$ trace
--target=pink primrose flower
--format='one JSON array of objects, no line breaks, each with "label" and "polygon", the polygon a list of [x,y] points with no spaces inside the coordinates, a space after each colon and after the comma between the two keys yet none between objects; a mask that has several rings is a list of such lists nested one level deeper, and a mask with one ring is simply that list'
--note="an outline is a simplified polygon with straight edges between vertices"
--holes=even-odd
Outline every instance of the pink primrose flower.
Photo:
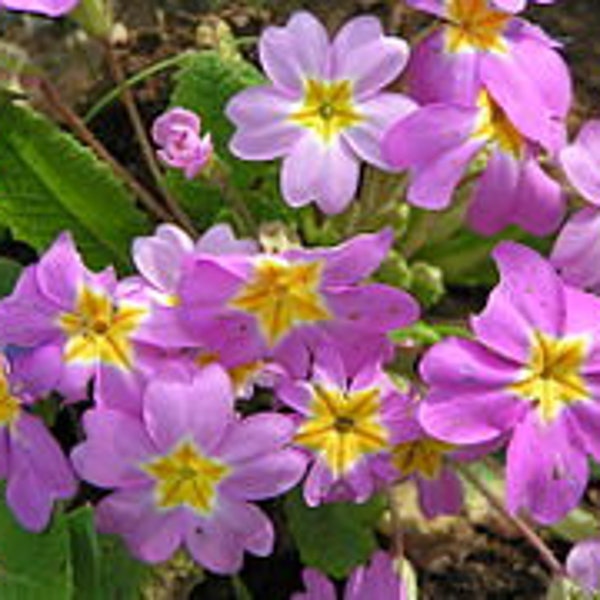
[{"label": "pink primrose flower", "polygon": [[178,107],[168,111],[156,119],[152,128],[152,134],[154,141],[159,147],[158,156],[166,165],[183,171],[187,179],[193,179],[209,162],[213,154],[213,146],[210,134],[200,137],[201,127],[201,121],[198,115],[186,109]]},{"label": "pink primrose flower", "polygon": [[224,574],[236,572],[241,568],[245,550],[259,556],[267,556],[273,549],[274,533],[270,520],[251,502],[278,496],[293,487],[304,474],[306,461],[301,453],[288,447],[294,430],[294,423],[287,417],[272,413],[262,413],[242,419],[235,413],[230,380],[218,365],[212,365],[190,378],[183,372],[153,379],[145,391],[142,415],[137,417],[103,407],[89,411],[83,418],[87,439],[73,451],[72,460],[76,470],[84,480],[114,492],[100,501],[96,511],[97,524],[101,532],[121,534],[134,555],[147,562],[159,562],[169,559],[180,546],[185,546],[198,563],[211,571]]},{"label": "pink primrose flower", "polygon": [[566,566],[568,576],[578,584],[583,590],[589,594],[593,594],[600,591],[600,539],[596,537],[584,540],[578,543],[572,548],[567,557]]},{"label": "pink primrose flower", "polygon": [[245,160],[269,160],[283,158],[281,186],[284,199],[290,206],[299,207],[314,202],[325,212],[330,214],[342,212],[352,200],[358,187],[360,160],[384,169],[388,168],[380,153],[380,143],[383,133],[393,122],[413,109],[414,103],[402,94],[382,92],[383,88],[394,81],[404,68],[408,57],[408,45],[401,39],[385,36],[378,20],[371,17],[362,17],[351,20],[338,33],[332,43],[322,24],[308,12],[298,12],[293,15],[284,27],[269,27],[260,38],[259,49],[262,66],[272,83],[243,91],[232,99],[227,108],[227,115],[238,129],[230,142],[234,154]]},{"label": "pink primrose flower", "polygon": [[357,356],[347,358],[356,360],[390,347],[385,335],[391,330],[404,327],[418,318],[418,304],[405,292],[386,285],[360,282],[375,271],[388,252],[392,242],[392,230],[385,230],[377,234],[360,235],[335,248],[292,249],[276,255],[271,254],[214,256],[199,254],[186,260],[178,293],[181,303],[181,320],[185,329],[202,345],[211,348],[221,347],[223,353],[234,353],[241,364],[272,357],[279,361],[293,355],[293,361],[306,359],[306,351],[311,345],[320,344],[324,337],[351,348],[363,344]]},{"label": "pink primrose flower", "polygon": [[554,147],[561,140],[556,138],[556,121],[564,121],[572,102],[572,84],[568,68],[557,50],[559,44],[550,38],[539,28],[507,12],[501,11],[487,0],[407,0],[411,6],[433,14],[441,19],[441,24],[414,48],[408,68],[410,91],[419,103],[456,103],[469,106],[475,103],[482,88],[487,89],[511,121],[522,127],[527,137],[546,146]]},{"label": "pink primrose flower", "polygon": [[[560,185],[544,172],[539,163],[540,146],[525,123],[512,121],[489,91],[483,90],[479,95],[476,105],[442,104],[426,105],[394,125],[384,138],[383,151],[390,164],[399,169],[410,169],[411,177],[407,200],[413,205],[432,210],[442,210],[450,204],[454,192],[468,168],[481,165],[482,173],[477,176],[467,215],[467,219],[474,230],[485,235],[495,234],[510,224],[515,224],[536,235],[545,235],[557,229],[565,209],[565,199]],[[564,125],[554,122],[556,136],[565,137]]]},{"label": "pink primrose flower", "polygon": [[21,349],[14,361],[14,368],[34,393],[39,394],[55,389],[74,401],[85,398],[88,381],[95,378],[95,399],[100,403],[116,403],[121,398],[139,398],[129,409],[137,410],[148,370],[155,368],[153,348],[178,347],[190,341],[172,311],[153,302],[146,286],[134,279],[118,282],[112,268],[98,274],[87,271],[69,234],[62,234],[36,264],[26,268],[11,295],[0,302],[0,339]]},{"label": "pink primrose flower", "polygon": [[474,444],[491,442],[501,436],[507,436],[507,507],[513,514],[525,509],[539,523],[548,524],[560,519],[580,501],[588,480],[588,456],[600,459],[600,362],[599,299],[564,284],[549,263],[530,248],[511,242],[502,242],[493,253],[502,278],[490,296],[485,310],[471,321],[475,340],[448,338],[429,350],[421,364],[421,374],[430,389],[419,409],[420,422],[430,435],[453,444]]},{"label": "pink primrose flower", "polygon": [[40,418],[31,414],[29,408],[35,401],[19,381],[14,379],[10,364],[4,355],[0,358],[0,478],[7,480],[6,499],[9,506],[22,526],[33,531],[41,531],[46,527],[51,517],[53,502],[59,499],[67,499],[75,494],[77,486],[72,470],[59,445]]},{"label": "pink primrose flower", "polygon": [[37,13],[51,17],[58,17],[64,15],[72,10],[77,5],[79,0],[0,0],[0,8],[5,8],[9,10]]},{"label": "pink primrose flower", "polygon": [[357,373],[349,375],[341,358],[334,348],[324,346],[316,353],[309,373],[302,380],[283,375],[276,387],[276,397],[285,405],[295,411],[298,425],[293,443],[310,457],[312,465],[304,485],[304,499],[309,506],[315,506],[323,502],[340,501],[365,502],[383,483],[396,479],[397,473],[391,464],[393,428],[402,424],[406,419],[402,409],[406,407],[402,396],[378,365],[366,365]]},{"label": "pink primrose flower", "polygon": [[[345,588],[343,596],[344,600],[406,600],[406,590],[402,579],[396,571],[392,559],[386,552],[377,551],[371,559],[370,564],[357,567],[350,576]],[[302,593],[297,593],[293,595],[291,600],[337,600],[334,584],[316,569],[305,569],[303,573],[303,579],[306,591]]]}]

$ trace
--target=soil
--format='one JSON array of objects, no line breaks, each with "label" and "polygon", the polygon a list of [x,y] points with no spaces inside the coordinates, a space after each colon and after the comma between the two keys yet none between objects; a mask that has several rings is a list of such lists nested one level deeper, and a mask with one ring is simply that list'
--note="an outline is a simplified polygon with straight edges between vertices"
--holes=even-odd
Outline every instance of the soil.
[{"label": "soil", "polygon": [[[117,12],[119,20],[127,25],[122,34],[126,42],[121,49],[128,73],[133,74],[148,65],[206,41],[219,18],[225,20],[237,36],[256,36],[265,25],[283,21],[293,8],[306,7],[321,16],[330,27],[334,28],[351,16],[361,13],[375,14],[383,19],[389,30],[410,38],[427,19],[403,9],[397,1],[339,0],[334,2],[285,0],[277,1],[249,0],[245,2],[186,0],[131,0],[118,3]],[[534,600],[543,598],[550,579],[534,551],[491,518],[475,524],[462,516],[443,531],[417,528],[408,535],[407,544],[410,558],[417,568],[421,598],[440,600]],[[26,49],[33,61],[49,71],[67,101],[82,114],[99,97],[113,86],[102,63],[100,49],[66,21],[58,25],[4,13],[0,18],[0,32],[4,40]],[[600,82],[600,6],[597,0],[558,0],[557,6],[533,8],[529,15],[563,44],[563,52],[573,71],[577,101],[570,123],[574,130],[583,120],[599,114]],[[300,561],[290,541],[282,532],[274,556],[265,559],[247,558],[242,578],[256,599],[283,600],[300,588]],[[140,160],[127,117],[121,105],[116,103],[93,120],[90,126],[113,154],[150,186],[151,182]],[[237,597],[228,579],[210,576],[199,586],[190,585],[189,573],[171,578],[168,587],[161,576],[147,594],[151,599],[184,598],[191,587],[190,598],[222,600]],[[135,89],[145,122],[149,124],[167,103],[170,84],[169,74],[162,74]],[[0,250],[9,255],[22,254],[22,249],[4,244]],[[559,557],[564,558],[566,547],[558,541],[554,542]],[[271,506],[270,510],[277,522],[281,514]],[[249,47],[248,58],[255,59],[255,48]]]}]

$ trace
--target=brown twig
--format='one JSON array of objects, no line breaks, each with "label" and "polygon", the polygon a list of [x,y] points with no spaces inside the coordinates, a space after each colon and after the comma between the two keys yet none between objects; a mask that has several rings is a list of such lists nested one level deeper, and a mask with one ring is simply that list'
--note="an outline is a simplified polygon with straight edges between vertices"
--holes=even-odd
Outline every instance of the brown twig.
[{"label": "brown twig", "polygon": [[80,140],[94,151],[97,156],[109,165],[117,177],[123,180],[149,212],[160,220],[171,221],[172,217],[166,209],[132,176],[130,172],[119,163],[96,137],[79,116],[63,101],[59,92],[51,82],[42,78],[38,83],[38,87],[50,107],[65,124]]},{"label": "brown twig", "polygon": [[525,521],[518,517],[509,513],[504,506],[502,502],[469,468],[462,464],[458,463],[454,463],[454,465],[464,478],[485,497],[489,504],[516,528],[522,535],[528,543],[536,549],[544,562],[555,576],[561,577],[565,575],[565,569],[554,555],[552,551],[538,534]]},{"label": "brown twig", "polygon": [[132,92],[126,84],[126,76],[118,55],[110,41],[104,41],[104,48],[108,67],[115,84],[122,88],[121,99],[124,105],[147,166],[161,191],[168,209],[178,224],[182,227],[192,236],[196,236],[197,232],[192,221],[166,187],[163,179],[163,175],[155,156],[155,152],[148,137],[147,132]]}]

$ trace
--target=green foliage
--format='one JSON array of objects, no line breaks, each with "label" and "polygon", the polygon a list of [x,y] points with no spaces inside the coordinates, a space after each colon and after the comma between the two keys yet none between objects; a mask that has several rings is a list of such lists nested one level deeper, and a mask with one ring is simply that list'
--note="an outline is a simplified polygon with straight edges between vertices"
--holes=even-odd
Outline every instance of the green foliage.
[{"label": "green foliage", "polygon": [[295,490],[286,497],[285,508],[288,522],[304,565],[315,568],[331,576],[338,578],[346,577],[355,567],[366,562],[377,547],[374,528],[381,515],[385,505],[383,498],[376,496],[365,504],[346,503],[342,502],[324,504],[312,509],[306,505],[299,490]]},{"label": "green foliage", "polygon": [[7,296],[11,293],[22,269],[20,264],[8,258],[0,257],[0,298]]},{"label": "green foliage", "polygon": [[[170,105],[184,107],[202,116],[203,130],[211,133],[216,151],[229,174],[231,189],[245,202],[258,221],[282,219],[289,220],[293,212],[279,199],[278,182],[278,166],[272,162],[247,162],[236,159],[229,151],[228,144],[235,129],[223,113],[228,101],[236,94],[246,88],[264,83],[264,79],[257,69],[238,55],[224,54],[217,51],[205,51],[191,56],[176,77],[176,83]],[[169,172],[167,179],[168,185],[200,228],[205,228],[224,215],[221,191],[201,178],[189,182],[178,173]]]},{"label": "green foliage", "polygon": [[104,600],[137,600],[141,595],[141,590],[150,573],[150,568],[131,558],[119,540],[110,536],[99,536],[94,529],[92,507],[82,507],[68,514],[56,514],[50,526],[41,533],[28,532],[17,523],[6,503],[3,494],[0,500],[0,599],[5,600]]},{"label": "green foliage", "polygon": [[73,593],[73,578],[68,523],[63,519],[55,519],[47,530],[38,534],[28,532],[21,528],[12,515],[2,495],[0,502],[0,597],[4,600],[63,600],[71,598]]},{"label": "green foliage", "polygon": [[147,231],[148,223],[143,214],[135,208],[133,200],[108,168],[97,159],[90,150],[82,146],[69,135],[59,130],[55,125],[26,107],[3,102],[0,107],[0,223],[10,228],[15,238],[24,241],[40,251],[46,248],[62,230],[71,230],[89,266],[97,269],[112,263],[121,268],[129,266],[129,246],[132,238]]},{"label": "green foliage", "polygon": [[429,324],[423,321],[418,321],[411,326],[393,331],[389,335],[390,339],[394,342],[399,344],[403,343],[412,344],[419,346],[430,346],[437,343],[446,337],[470,338],[471,334],[468,330],[456,325],[438,324]]},{"label": "green foliage", "polygon": [[93,509],[87,505],[63,517],[68,523],[70,536],[74,587],[73,600],[136,600],[141,597],[141,590],[149,579],[151,571],[150,567],[133,559],[119,538],[113,536],[97,535],[93,522]]}]

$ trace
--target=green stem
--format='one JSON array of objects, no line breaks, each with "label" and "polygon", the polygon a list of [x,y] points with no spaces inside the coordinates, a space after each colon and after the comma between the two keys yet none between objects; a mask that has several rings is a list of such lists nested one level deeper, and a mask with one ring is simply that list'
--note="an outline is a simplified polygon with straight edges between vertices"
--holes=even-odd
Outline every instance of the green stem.
[{"label": "green stem", "polygon": [[176,199],[172,196],[164,181],[163,175],[156,158],[154,149],[150,141],[135,99],[131,91],[127,86],[123,86],[126,80],[125,73],[118,54],[110,43],[104,43],[105,54],[109,69],[116,84],[122,88],[121,99],[128,115],[143,156],[147,166],[163,196],[166,205],[176,222],[192,236],[197,236],[197,232],[193,223],[187,214],[180,206]]},{"label": "green stem", "polygon": [[112,89],[99,99],[87,112],[84,117],[84,121],[88,123],[114,102],[118,101],[125,89],[130,89],[150,78],[164,71],[177,66],[189,59],[191,52],[187,52],[182,54],[176,55],[155,63],[126,79],[120,84]]},{"label": "green stem", "polygon": [[252,237],[257,237],[259,228],[257,223],[240,194],[230,183],[230,169],[220,158],[214,155],[210,174],[207,176],[209,181],[218,187],[221,193],[223,199],[230,207],[239,235],[248,235]]}]

